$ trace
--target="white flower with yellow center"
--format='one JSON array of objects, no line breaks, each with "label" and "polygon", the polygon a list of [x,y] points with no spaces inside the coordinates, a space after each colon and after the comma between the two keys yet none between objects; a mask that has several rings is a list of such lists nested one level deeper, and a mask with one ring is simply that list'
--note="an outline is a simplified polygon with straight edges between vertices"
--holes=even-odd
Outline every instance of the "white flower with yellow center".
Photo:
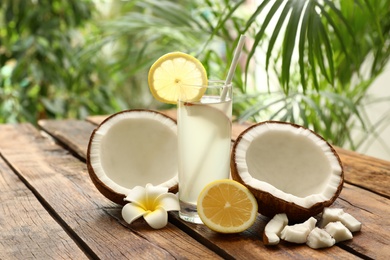
[{"label": "white flower with yellow center", "polygon": [[145,220],[152,228],[157,229],[163,228],[167,225],[168,221],[168,216],[167,211],[178,210],[180,209],[178,199],[176,195],[168,192],[168,188],[164,187],[154,186],[151,184],[147,184],[146,187],[136,186],[131,191],[124,200],[130,202],[123,207],[122,212],[122,216],[125,221],[130,224],[134,221],[142,216]]}]

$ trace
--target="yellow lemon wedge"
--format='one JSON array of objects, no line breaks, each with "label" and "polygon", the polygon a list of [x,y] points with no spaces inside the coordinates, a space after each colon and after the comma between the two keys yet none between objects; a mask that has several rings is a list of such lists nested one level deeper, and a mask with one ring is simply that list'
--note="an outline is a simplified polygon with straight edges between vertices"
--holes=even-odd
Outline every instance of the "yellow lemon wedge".
[{"label": "yellow lemon wedge", "polygon": [[160,57],[150,68],[148,76],[148,82],[150,90],[155,99],[165,103],[176,104],[179,97],[179,95],[185,96],[186,101],[196,101],[200,100],[206,88],[202,88],[197,91],[191,90],[187,90],[188,93],[183,93],[183,88],[180,94],[180,85],[207,85],[207,74],[205,69],[200,61],[194,57],[188,54],[180,52],[171,52],[173,53],[168,53]]},{"label": "yellow lemon wedge", "polygon": [[233,180],[227,179],[210,182],[201,192],[198,198],[197,205],[197,210],[200,217],[204,224],[212,230],[222,233],[236,233],[244,231],[252,225],[256,219],[258,207],[257,201],[251,192],[243,185]]}]

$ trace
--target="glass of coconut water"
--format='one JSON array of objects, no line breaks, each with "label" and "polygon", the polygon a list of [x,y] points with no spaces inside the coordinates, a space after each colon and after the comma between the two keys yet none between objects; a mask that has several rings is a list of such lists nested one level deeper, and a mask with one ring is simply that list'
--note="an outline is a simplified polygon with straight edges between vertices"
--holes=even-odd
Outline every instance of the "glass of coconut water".
[{"label": "glass of coconut water", "polygon": [[[183,85],[182,84],[178,102],[178,150],[179,156],[178,160],[179,170],[179,191],[180,209],[179,214],[181,218],[187,221],[195,223],[202,223],[197,213],[197,209],[196,205],[198,196],[202,189],[209,183],[216,180],[229,178],[230,168],[231,128],[232,106],[232,87],[231,83],[227,84],[223,81],[209,81],[207,86]],[[204,92],[200,101],[188,101],[185,94],[193,92]]]}]

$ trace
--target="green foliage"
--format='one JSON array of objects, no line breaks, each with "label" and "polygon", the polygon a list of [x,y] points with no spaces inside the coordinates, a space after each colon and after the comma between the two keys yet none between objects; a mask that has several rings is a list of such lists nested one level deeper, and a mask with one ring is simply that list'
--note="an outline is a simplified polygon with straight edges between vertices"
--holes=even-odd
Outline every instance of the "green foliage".
[{"label": "green foliage", "polygon": [[[108,103],[110,94],[103,82],[96,80],[94,64],[89,64],[90,60],[86,63],[80,56],[80,52],[83,47],[83,37],[81,33],[85,22],[90,20],[92,16],[93,5],[91,1],[65,0],[28,1],[22,0],[4,0],[0,6],[1,13],[0,42],[1,46],[0,57],[1,76],[0,81],[0,110],[1,116],[0,121],[5,122],[29,121],[34,122],[39,118],[48,117],[69,117],[84,116],[92,111],[97,113],[106,111],[100,107]],[[105,79],[99,75],[99,80]],[[101,104],[95,102],[100,100]]]},{"label": "green foliage", "polygon": [[[326,139],[337,145],[355,149],[371,134],[375,135],[376,125],[386,124],[388,120],[372,123],[365,115],[365,106],[364,101],[369,87],[375,78],[381,73],[389,58],[389,24],[390,11],[386,1],[373,0],[369,1],[326,1],[312,0],[308,1],[294,0],[289,1],[277,0],[271,1],[265,0],[251,12],[245,14],[244,7],[245,1],[181,1],[177,2],[148,0],[141,3],[134,1],[122,3],[115,18],[103,23],[102,32],[106,38],[120,45],[114,52],[116,68],[119,74],[125,68],[132,68],[129,73],[135,81],[129,83],[139,86],[139,91],[147,90],[146,75],[151,63],[164,53],[178,50],[193,54],[201,60],[211,77],[225,78],[239,34],[245,34],[254,41],[252,47],[248,45],[246,63],[239,66],[234,77],[235,95],[234,113],[239,120],[248,120],[259,121],[271,119],[299,123],[316,131]],[[254,55],[265,49],[265,69],[267,73],[267,91],[255,84],[263,79],[256,77],[259,61]],[[360,140],[352,138],[352,130],[356,128],[361,128],[366,133]],[[368,74],[364,70],[367,66],[371,67]],[[274,76],[274,82],[269,81]]]},{"label": "green foliage", "polygon": [[[293,0],[287,1],[264,1],[253,15],[258,18],[263,11],[269,8],[254,39],[254,46],[249,52],[247,66],[258,50],[259,45],[266,45],[265,60],[269,88],[268,92],[257,95],[248,102],[250,106],[241,115],[241,120],[253,119],[257,121],[271,119],[294,122],[313,129],[326,139],[337,145],[355,149],[365,141],[369,135],[377,135],[378,125],[388,124],[389,113],[378,122],[371,122],[365,111],[366,107],[367,91],[371,84],[383,70],[389,60],[390,55],[390,7],[386,0],[344,1],[321,1],[313,0],[305,1]],[[274,17],[278,17],[274,29],[267,38],[263,38],[267,28]],[[269,78],[272,74],[276,76],[281,89],[271,88]],[[360,129],[364,134],[358,139],[353,137],[353,129]],[[388,102],[390,97],[382,98],[381,102]],[[257,19],[251,18],[247,27]],[[280,47],[276,45],[277,39],[281,40]]]},{"label": "green foliage", "polygon": [[[247,1],[209,0],[178,0],[112,1],[108,12],[103,15],[95,12],[92,1],[60,0],[42,1],[4,0],[0,5],[2,24],[0,28],[0,113],[2,121],[34,121],[41,117],[83,117],[89,114],[111,113],[124,108],[166,108],[170,106],[154,101],[147,86],[147,73],[152,63],[163,54],[174,51],[182,51],[198,57],[206,67],[210,78],[225,79],[240,33],[248,36],[248,42],[234,78],[234,114],[238,120],[262,121],[270,119],[294,122],[309,127],[334,144],[354,149],[361,145],[368,135],[376,136],[390,120],[389,112],[377,122],[371,122],[364,111],[368,102],[388,102],[390,98],[373,99],[367,96],[367,91],[375,79],[382,72],[390,57],[390,7],[387,0],[332,1],[328,0],[264,0],[257,6],[247,6]],[[352,129],[360,128],[364,134],[359,140],[352,137]]]}]

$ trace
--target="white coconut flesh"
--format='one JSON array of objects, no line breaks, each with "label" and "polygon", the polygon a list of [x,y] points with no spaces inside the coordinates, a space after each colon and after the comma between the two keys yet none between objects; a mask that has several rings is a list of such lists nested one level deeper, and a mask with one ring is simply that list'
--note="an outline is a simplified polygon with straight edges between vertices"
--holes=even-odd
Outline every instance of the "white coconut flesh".
[{"label": "white coconut flesh", "polygon": [[148,110],[128,110],[113,115],[102,123],[95,131],[91,137],[88,153],[89,163],[95,175],[103,184],[116,193],[126,195],[130,190],[136,186],[144,186],[149,183],[170,188],[177,185],[177,126],[175,121],[157,112]]},{"label": "white coconut flesh", "polygon": [[234,147],[234,167],[245,184],[257,190],[261,190],[269,193],[278,198],[287,202],[291,202],[305,208],[309,208],[317,203],[329,200],[335,195],[339,189],[342,177],[342,168],[338,156],[327,142],[313,132],[305,128],[295,125],[279,122],[269,121],[257,125],[242,133]]}]

